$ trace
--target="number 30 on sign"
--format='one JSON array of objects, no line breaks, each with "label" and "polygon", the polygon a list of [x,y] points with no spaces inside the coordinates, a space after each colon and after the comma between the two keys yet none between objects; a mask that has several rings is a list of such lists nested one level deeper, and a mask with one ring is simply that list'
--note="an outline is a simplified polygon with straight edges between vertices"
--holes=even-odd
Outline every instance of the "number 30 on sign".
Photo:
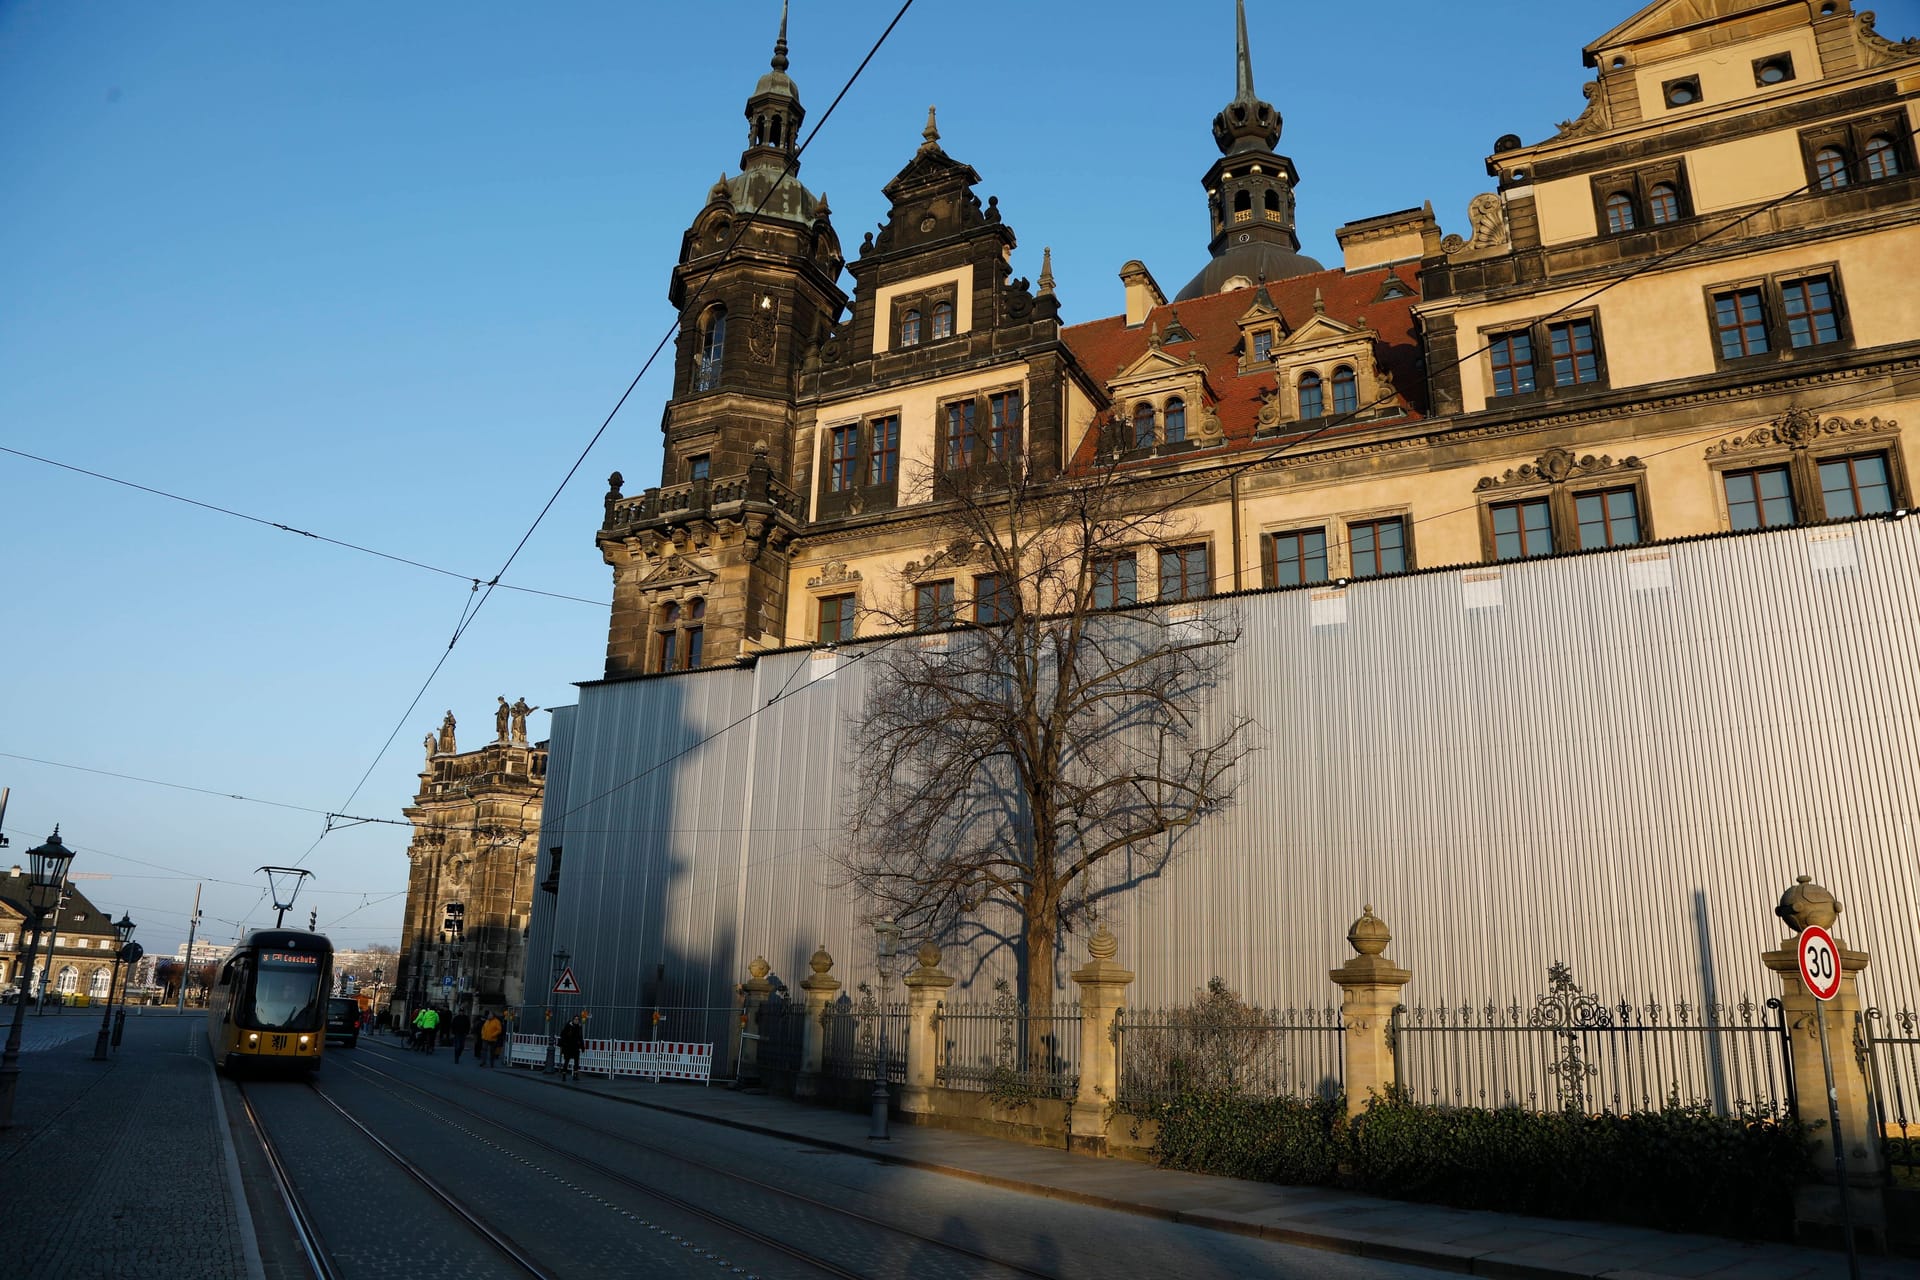
[{"label": "number 30 on sign", "polygon": [[1820,926],[1808,926],[1799,934],[1798,953],[1800,973],[1809,991],[1820,1001],[1832,1000],[1840,989],[1842,973],[1838,950],[1830,934]]}]

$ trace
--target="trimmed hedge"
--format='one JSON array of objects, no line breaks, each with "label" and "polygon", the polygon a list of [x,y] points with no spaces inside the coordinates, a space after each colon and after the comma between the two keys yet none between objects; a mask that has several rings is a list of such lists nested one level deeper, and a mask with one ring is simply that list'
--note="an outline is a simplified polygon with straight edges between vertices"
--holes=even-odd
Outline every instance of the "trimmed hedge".
[{"label": "trimmed hedge", "polygon": [[1335,1186],[1402,1198],[1555,1217],[1599,1219],[1744,1237],[1780,1237],[1792,1226],[1794,1189],[1812,1170],[1805,1132],[1796,1120],[1762,1115],[1720,1117],[1707,1108],[1670,1102],[1660,1110],[1614,1116],[1437,1107],[1412,1103],[1402,1096],[1371,1098],[1364,1113],[1349,1123],[1343,1100],[1252,1098],[1218,1091],[1192,1093],[1132,1112],[1160,1123],[1154,1158],[1167,1167],[1290,1184]]}]

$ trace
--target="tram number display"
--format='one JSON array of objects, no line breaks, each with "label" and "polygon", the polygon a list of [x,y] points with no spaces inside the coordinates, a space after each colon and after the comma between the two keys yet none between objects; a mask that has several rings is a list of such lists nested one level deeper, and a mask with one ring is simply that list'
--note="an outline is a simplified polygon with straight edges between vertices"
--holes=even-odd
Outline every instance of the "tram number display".
[{"label": "tram number display", "polygon": [[1808,989],[1820,1001],[1831,1001],[1839,992],[1842,974],[1841,962],[1837,947],[1829,933],[1819,926],[1809,926],[1800,933],[1798,948],[1799,971]]}]

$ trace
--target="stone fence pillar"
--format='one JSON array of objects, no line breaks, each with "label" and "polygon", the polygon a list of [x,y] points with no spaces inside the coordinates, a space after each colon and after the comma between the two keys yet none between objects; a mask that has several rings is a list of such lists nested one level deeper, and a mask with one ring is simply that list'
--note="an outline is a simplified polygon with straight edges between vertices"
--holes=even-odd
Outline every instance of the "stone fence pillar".
[{"label": "stone fence pillar", "polygon": [[738,1057],[735,1075],[740,1085],[744,1086],[759,1079],[758,1013],[770,996],[774,986],[768,976],[772,968],[763,956],[756,956],[749,966],[750,977],[736,988],[739,996]]},{"label": "stone fence pillar", "polygon": [[1385,1093],[1397,1083],[1391,1021],[1403,987],[1411,980],[1412,973],[1391,963],[1384,954],[1392,934],[1368,904],[1346,935],[1356,954],[1340,967],[1330,971],[1329,977],[1342,991],[1342,1018],[1344,1026],[1344,1090],[1350,1117],[1362,1112],[1369,1096]]},{"label": "stone fence pillar", "polygon": [[921,944],[917,952],[919,967],[903,979],[908,991],[908,1031],[906,1061],[906,1084],[901,1094],[900,1109],[905,1114],[931,1114],[935,1109],[932,1094],[937,1082],[937,1069],[942,1048],[942,1033],[936,1021],[936,1011],[946,992],[957,981],[940,969],[941,950],[937,944],[930,941]]},{"label": "stone fence pillar", "polygon": [[823,1064],[825,1031],[823,1020],[826,1010],[843,984],[829,974],[834,960],[822,945],[809,959],[810,975],[800,983],[804,994],[806,1011],[801,1067],[795,1086],[795,1097],[806,1098],[816,1096]]},{"label": "stone fence pillar", "polygon": [[1811,925],[1831,930],[1843,907],[1830,891],[1803,875],[1783,895],[1774,912],[1796,933],[1760,958],[1781,980],[1783,1011],[1789,1035],[1791,1070],[1798,1115],[1807,1128],[1818,1182],[1801,1188],[1796,1198],[1796,1228],[1836,1228],[1842,1223],[1841,1189],[1835,1167],[1829,1102],[1816,1019],[1824,1013],[1848,1184],[1845,1192],[1855,1227],[1883,1236],[1886,1221],[1880,1189],[1884,1178],[1882,1143],[1874,1122],[1860,1026],[1861,1010],[1857,978],[1871,960],[1867,952],[1853,950],[1835,936],[1843,973],[1840,991],[1823,1009],[1799,975],[1798,932]]},{"label": "stone fence pillar", "polygon": [[1070,974],[1080,989],[1080,1071],[1078,1088],[1070,1114],[1069,1150],[1103,1155],[1107,1148],[1107,1109],[1118,1097],[1118,1049],[1113,1032],[1115,1020],[1135,975],[1113,963],[1118,949],[1118,940],[1103,922],[1089,941],[1090,962]]}]

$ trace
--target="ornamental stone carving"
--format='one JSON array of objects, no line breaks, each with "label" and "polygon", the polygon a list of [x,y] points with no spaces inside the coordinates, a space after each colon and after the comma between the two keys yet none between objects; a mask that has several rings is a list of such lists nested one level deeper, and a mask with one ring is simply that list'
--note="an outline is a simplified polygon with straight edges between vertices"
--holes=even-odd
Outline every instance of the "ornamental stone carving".
[{"label": "ornamental stone carving", "polygon": [[1830,930],[1843,910],[1842,904],[1827,888],[1812,881],[1811,876],[1799,875],[1794,886],[1784,892],[1774,913],[1797,933],[1811,925]]},{"label": "ornamental stone carving", "polygon": [[1849,420],[1835,415],[1822,421],[1814,410],[1795,406],[1767,424],[1740,435],[1725,439],[1709,447],[1705,454],[1709,459],[1748,452],[1783,449],[1801,451],[1821,440],[1852,435],[1870,435],[1892,433],[1898,430],[1898,422],[1874,417]]},{"label": "ornamental stone carving", "polygon": [[842,561],[829,561],[816,576],[807,581],[808,588],[816,588],[848,584],[858,584],[863,580],[860,571],[851,569]]},{"label": "ornamental stone carving", "polygon": [[1474,234],[1470,246],[1475,251],[1502,249],[1510,247],[1510,235],[1504,203],[1498,194],[1489,192],[1476,195],[1468,205],[1468,218]]},{"label": "ornamental stone carving", "polygon": [[1508,470],[1498,477],[1483,477],[1476,483],[1476,491],[1481,492],[1503,488],[1558,485],[1571,480],[1622,472],[1645,471],[1645,465],[1634,455],[1616,461],[1609,455],[1588,455],[1577,457],[1568,450],[1556,447],[1546,451],[1533,462]]}]

